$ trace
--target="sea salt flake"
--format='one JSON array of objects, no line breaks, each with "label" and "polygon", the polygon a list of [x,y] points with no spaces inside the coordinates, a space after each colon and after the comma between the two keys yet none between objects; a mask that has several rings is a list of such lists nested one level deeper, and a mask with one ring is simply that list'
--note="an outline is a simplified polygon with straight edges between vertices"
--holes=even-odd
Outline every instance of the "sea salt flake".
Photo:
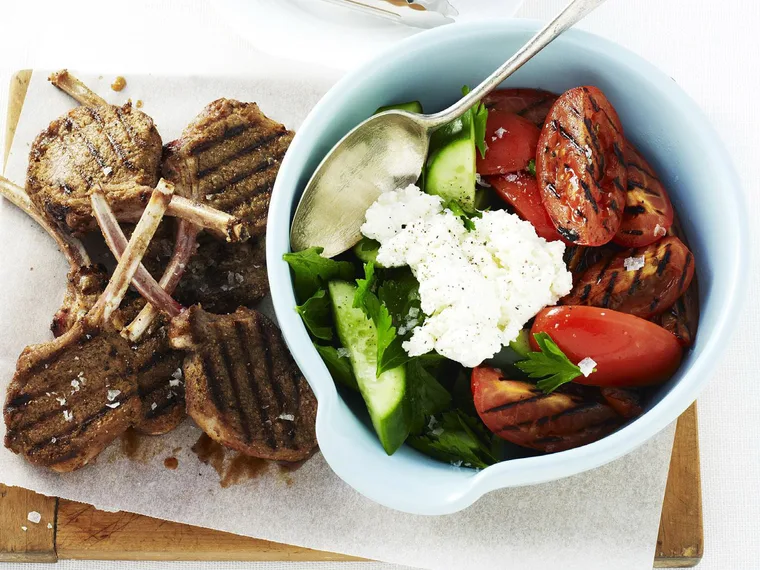
[{"label": "sea salt flake", "polygon": [[480,174],[476,173],[475,177],[476,181],[477,184],[484,187],[492,187],[492,185],[485,180],[483,178]]},{"label": "sea salt flake", "polygon": [[29,527],[21,525],[23,526],[21,526],[22,531],[26,532],[29,529],[27,528]]},{"label": "sea salt flake", "polygon": [[172,387],[176,387],[180,385],[180,380],[178,379],[171,379],[169,382],[169,386]]},{"label": "sea salt flake", "polygon": [[278,419],[286,421],[294,421],[295,419],[294,415],[292,414],[287,414],[283,413],[278,416]]},{"label": "sea salt flake", "polygon": [[349,355],[349,351],[345,348],[342,347],[337,349],[337,355],[341,358],[347,358]]},{"label": "sea salt flake", "polygon": [[73,413],[69,410],[65,410],[64,409],[63,414],[65,421],[69,422],[73,420]]},{"label": "sea salt flake", "polygon": [[112,403],[106,404],[106,406],[112,409],[115,409],[119,407],[120,406],[120,402],[116,402]]},{"label": "sea salt flake", "polygon": [[637,271],[645,266],[645,258],[643,255],[636,257],[629,257],[624,260],[624,266],[627,271]]},{"label": "sea salt flake", "polygon": [[170,376],[174,379],[182,379],[183,377],[183,372],[181,368],[177,368]]},{"label": "sea salt flake", "polygon": [[121,391],[119,390],[113,389],[115,390],[108,390],[107,394],[107,398],[109,402],[113,402],[121,393]]},{"label": "sea salt flake", "polygon": [[[500,127],[500,128],[496,130],[494,134],[499,138],[497,139],[501,139],[506,132],[507,132],[504,128]],[[496,140],[495,138],[491,140]]]},{"label": "sea salt flake", "polygon": [[51,443],[54,444],[56,443],[57,439],[58,438],[54,437],[52,438],[51,439]]},{"label": "sea salt flake", "polygon": [[38,524],[41,520],[41,515],[39,512],[35,511],[30,511],[27,516],[27,520],[35,524]]},{"label": "sea salt flake", "polygon": [[154,401],[151,405],[151,410],[155,410],[157,407],[157,405]]},{"label": "sea salt flake", "polygon": [[52,523],[47,523],[47,527],[48,529],[52,529],[53,527]]},{"label": "sea salt flake", "polygon": [[657,223],[654,229],[654,236],[659,237],[665,236],[667,234],[667,230],[663,227],[658,224]]},{"label": "sea salt flake", "polygon": [[65,397],[59,397],[55,399],[58,401],[59,405],[64,406],[66,405],[67,401]]},{"label": "sea salt flake", "polygon": [[586,357],[577,364],[580,370],[584,377],[588,377],[594,370],[597,364],[591,357]]},{"label": "sea salt flake", "polygon": [[80,382],[76,379],[71,381],[71,386],[73,387],[72,394],[79,391],[80,389]]}]

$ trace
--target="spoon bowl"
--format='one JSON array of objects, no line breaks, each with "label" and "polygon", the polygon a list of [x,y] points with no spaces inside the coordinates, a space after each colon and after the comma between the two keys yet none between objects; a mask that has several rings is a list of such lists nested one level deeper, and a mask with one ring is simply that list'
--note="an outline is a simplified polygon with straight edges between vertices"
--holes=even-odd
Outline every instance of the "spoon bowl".
[{"label": "spoon bowl", "polygon": [[429,131],[417,115],[403,111],[390,110],[372,117],[349,132],[324,159],[309,183],[310,191],[305,192],[297,208],[291,228],[291,247],[297,251],[316,245],[324,248],[323,256],[332,257],[346,250],[362,239],[360,230],[367,209],[382,193],[413,184],[419,177],[425,161],[429,144]]}]

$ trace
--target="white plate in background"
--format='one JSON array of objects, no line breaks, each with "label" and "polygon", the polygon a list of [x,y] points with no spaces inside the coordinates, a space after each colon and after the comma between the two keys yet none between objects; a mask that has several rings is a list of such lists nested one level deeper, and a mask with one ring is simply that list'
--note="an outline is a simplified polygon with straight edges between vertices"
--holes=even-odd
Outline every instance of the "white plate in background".
[{"label": "white plate in background", "polygon": [[[284,58],[318,64],[337,69],[346,70],[356,66],[395,42],[421,31],[386,19],[363,14],[318,0],[217,0],[210,4],[217,8],[221,19],[246,39],[258,50]],[[457,22],[513,16],[523,0],[449,0],[460,14],[453,19]]]}]

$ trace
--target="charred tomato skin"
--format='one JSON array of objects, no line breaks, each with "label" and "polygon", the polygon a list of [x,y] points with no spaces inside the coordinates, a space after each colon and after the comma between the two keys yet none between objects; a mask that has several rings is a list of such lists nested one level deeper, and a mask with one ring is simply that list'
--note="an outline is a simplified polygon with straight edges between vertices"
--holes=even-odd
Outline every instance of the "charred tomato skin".
[{"label": "charred tomato skin", "polygon": [[627,169],[627,181],[624,210],[621,225],[613,240],[621,246],[635,248],[647,246],[663,237],[672,226],[674,218],[674,210],[667,192],[651,166],[631,143],[626,140],[624,153]]},{"label": "charred tomato skin", "polygon": [[638,317],[609,309],[586,306],[559,306],[546,308],[539,312],[531,328],[531,344],[534,350],[538,350],[533,334],[546,332],[571,361],[576,363],[587,357],[596,361],[596,370],[587,377],[579,376],[574,382],[593,386],[608,387],[637,387],[658,384],[670,378],[680,365],[683,351],[680,344],[672,334],[656,324]]},{"label": "charred tomato skin", "polygon": [[484,158],[478,152],[476,167],[477,172],[482,175],[494,175],[511,173],[526,169],[530,160],[535,159],[540,131],[533,123],[513,113],[491,111],[488,115],[485,138],[487,149]]},{"label": "charred tomato skin", "polygon": [[502,176],[489,176],[486,181],[494,188],[499,197],[511,205],[519,216],[533,225],[536,231],[537,235],[549,241],[561,240],[566,242],[556,229],[542,203],[537,180],[526,171]]},{"label": "charred tomato skin", "polygon": [[624,142],[622,125],[612,105],[598,88],[591,86],[572,88],[559,97],[550,110],[539,138],[536,161],[536,170],[543,203],[559,233],[570,242],[581,245],[600,246],[611,241],[619,229],[622,220],[627,182],[627,173],[623,154]]},{"label": "charred tomato skin", "polygon": [[475,407],[481,419],[489,430],[499,437],[517,445],[545,452],[557,452],[587,444],[604,437],[621,425],[622,419],[612,407],[603,402],[587,399],[577,394],[558,391],[547,395],[530,382],[506,379],[498,369],[480,366],[472,370],[471,385]]},{"label": "charred tomato skin", "polygon": [[[612,309],[647,319],[664,312],[676,302],[689,287],[694,275],[694,258],[688,248],[676,236],[669,236],[659,241],[639,249],[622,251],[589,267],[576,282],[570,294],[560,301],[566,305],[588,305]],[[627,270],[625,266],[628,259],[644,261],[643,267],[633,270]]]},{"label": "charred tomato skin", "polygon": [[523,88],[512,88],[494,91],[484,98],[483,102],[489,111],[497,111],[517,114],[541,128],[551,108],[558,96],[553,93],[544,90]]}]

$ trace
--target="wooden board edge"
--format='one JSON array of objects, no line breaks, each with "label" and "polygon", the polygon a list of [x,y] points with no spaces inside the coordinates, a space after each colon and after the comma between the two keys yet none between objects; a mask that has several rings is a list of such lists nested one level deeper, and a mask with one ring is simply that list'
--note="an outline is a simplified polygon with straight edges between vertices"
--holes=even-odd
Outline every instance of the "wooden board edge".
[{"label": "wooden board edge", "polygon": [[[0,484],[0,555],[0,562],[57,562],[55,539],[57,504],[57,498],[47,497],[19,487],[10,487]],[[29,517],[34,511],[42,517],[38,523],[30,522]]]},{"label": "wooden board edge", "polygon": [[11,149],[12,143],[18,123],[32,74],[32,70],[22,70],[17,72],[12,76],[9,89],[8,107],[3,162],[3,173]]},{"label": "wooden board edge", "polygon": [[697,407],[695,402],[679,418],[674,441],[655,554],[655,567],[694,567],[703,558],[704,538],[699,448]]}]

